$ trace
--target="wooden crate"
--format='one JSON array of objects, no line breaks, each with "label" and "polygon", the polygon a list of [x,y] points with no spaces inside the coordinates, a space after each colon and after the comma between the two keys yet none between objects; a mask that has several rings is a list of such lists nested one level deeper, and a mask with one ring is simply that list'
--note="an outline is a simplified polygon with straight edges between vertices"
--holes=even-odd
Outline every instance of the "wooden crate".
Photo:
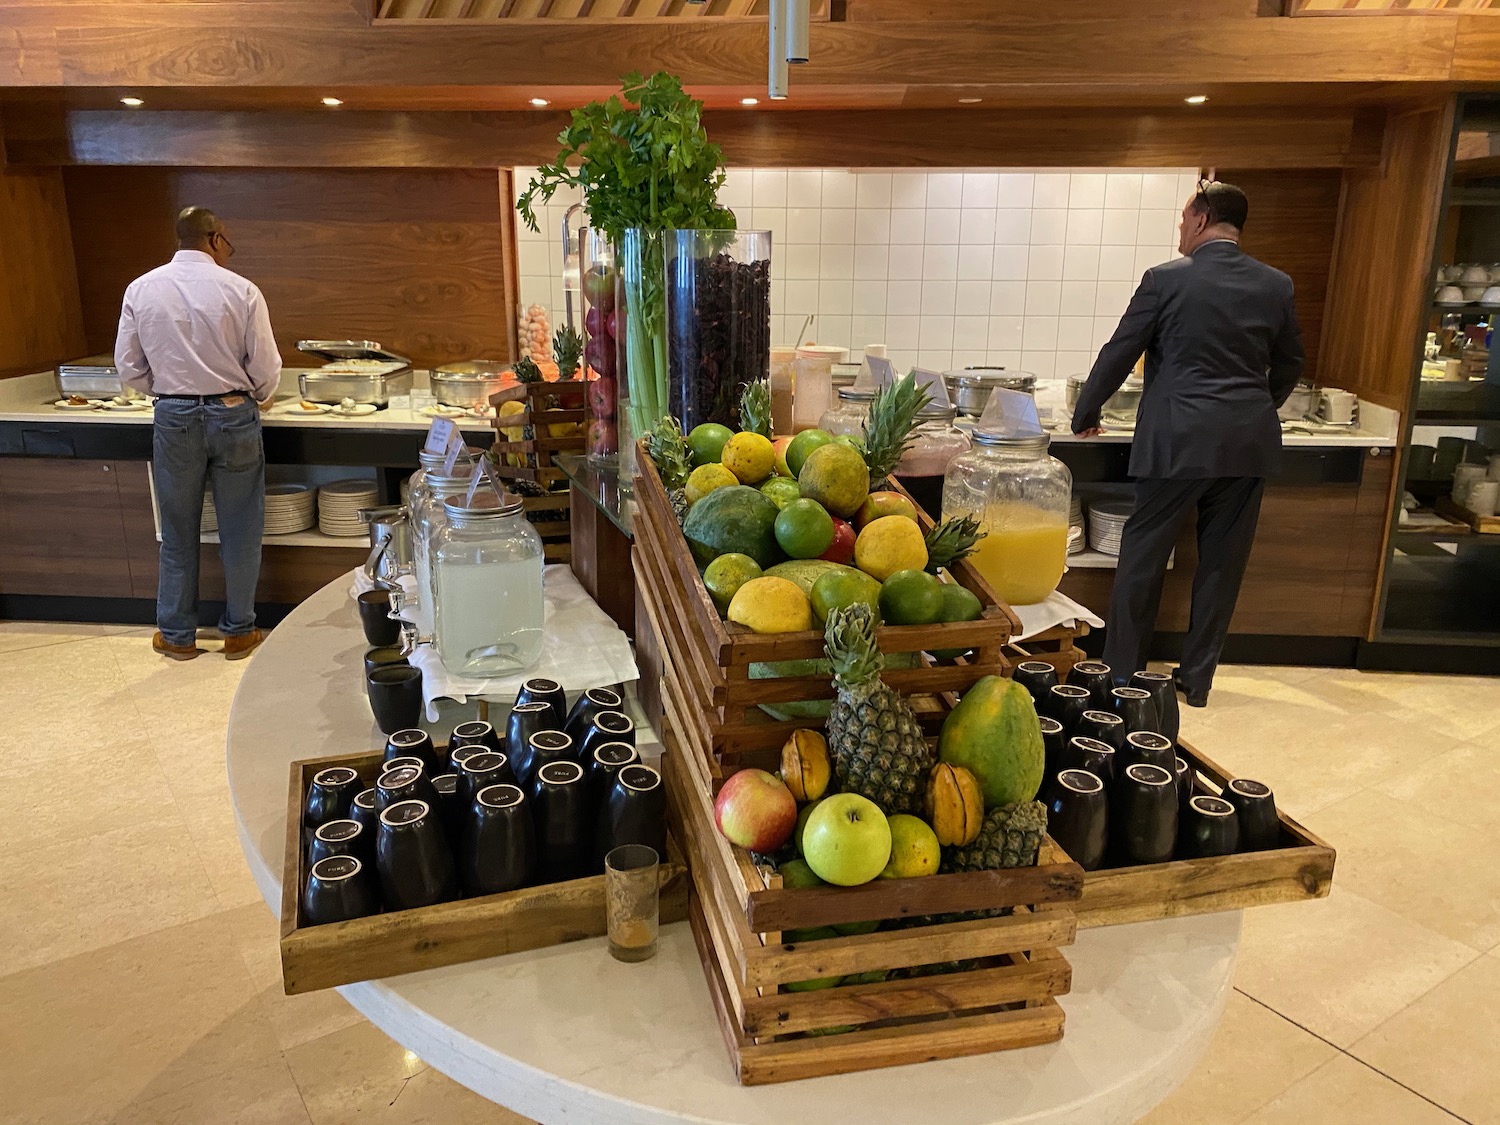
[{"label": "wooden crate", "polygon": [[[1082,886],[1082,871],[1048,844],[1042,864],[1033,868],[873,882],[860,887],[783,888],[778,875],[759,869],[747,852],[728,843],[714,828],[708,763],[676,739],[671,717],[663,727],[670,821],[689,856],[694,887],[690,918],[726,1045],[741,1084],[756,1085],[981,1053],[1054,1041],[1062,1035],[1064,1014],[1054,998],[1069,991],[1072,971],[1057,948],[1072,943],[1076,926],[1071,906]],[[798,992],[784,989],[789,982],[954,962],[974,962],[963,970]],[[785,941],[784,931],[875,919],[911,922],[900,928],[815,941]],[[928,915],[1012,907],[1005,917],[919,924]]]},{"label": "wooden crate", "polygon": [[1500,534],[1500,515],[1487,516],[1478,514],[1456,503],[1448,496],[1440,496],[1434,503],[1435,510],[1441,514],[1455,519],[1471,528],[1475,532],[1481,534]]},{"label": "wooden crate", "polygon": [[[834,698],[830,677],[821,674],[759,679],[751,677],[752,664],[819,658],[824,654],[821,630],[762,636],[722,620],[704,585],[653,463],[643,444],[639,447],[633,558],[636,579],[657,640],[678,671],[685,723],[679,733],[692,747],[726,768],[772,761],[790,732],[809,723],[771,718],[759,705]],[[1010,668],[1002,649],[1019,622],[977,571],[966,560],[953,567],[951,577],[977,595],[983,607],[981,619],[969,622],[924,626],[882,626],[877,633],[883,653],[922,653],[928,648],[975,650],[969,658],[940,664],[920,654],[918,667],[886,670],[885,682],[913,698],[915,709],[933,711],[921,697],[967,689],[985,675],[1005,673]],[[920,517],[925,531],[932,521]]]},{"label": "wooden crate", "polygon": [[1057,626],[1021,641],[1012,641],[1007,646],[1007,655],[1012,666],[1023,661],[1039,661],[1047,663],[1057,670],[1059,677],[1065,677],[1073,665],[1089,658],[1076,644],[1077,638],[1088,633],[1087,624],[1080,623],[1076,628]]},{"label": "wooden crate", "polygon": [[[367,784],[373,784],[383,758],[380,752],[301,760],[291,763],[282,892],[280,948],[284,991],[289,995],[580,940],[605,934],[604,879],[601,875],[323,925],[306,925],[301,910],[301,890],[306,877],[306,851],[301,817],[304,795],[313,775],[326,767],[353,767]],[[674,842],[669,841],[669,858],[661,867],[661,921],[665,923],[686,919],[689,879]]]},{"label": "wooden crate", "polygon": [[548,563],[570,563],[572,558],[571,490],[538,496],[521,496],[522,506],[529,520],[542,539],[544,548],[544,560]]},{"label": "wooden crate", "polygon": [[[556,453],[573,452],[582,453],[585,449],[585,435],[583,431],[565,436],[551,437],[548,426],[565,423],[587,425],[588,417],[584,399],[587,383],[583,380],[563,380],[510,385],[490,396],[490,403],[498,412],[492,421],[498,435],[493,449],[497,455],[497,471],[502,477],[529,481],[548,489],[565,480],[565,474],[552,462]],[[525,402],[526,411],[503,418],[497,415],[501,404],[514,401]],[[522,429],[522,440],[511,440],[505,429]],[[508,456],[520,464],[507,464]]]},{"label": "wooden crate", "polygon": [[[1281,846],[1272,850],[1095,871],[1085,873],[1083,897],[1076,907],[1079,927],[1088,928],[1188,916],[1267,904],[1303,901],[1328,896],[1336,860],[1334,849],[1283,811],[1281,815]],[[1179,741],[1180,752],[1195,773],[1195,788],[1202,793],[1218,793],[1234,776],[1187,743]]]}]

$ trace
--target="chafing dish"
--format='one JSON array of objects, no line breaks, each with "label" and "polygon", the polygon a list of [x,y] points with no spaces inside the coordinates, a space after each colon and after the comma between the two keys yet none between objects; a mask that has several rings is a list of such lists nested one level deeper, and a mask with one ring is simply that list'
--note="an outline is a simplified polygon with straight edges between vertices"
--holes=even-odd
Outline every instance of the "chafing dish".
[{"label": "chafing dish", "polygon": [[106,399],[121,395],[123,391],[123,385],[112,355],[105,354],[80,359],[59,365],[55,370],[55,379],[59,397],[64,398],[75,395],[93,399]]},{"label": "chafing dish", "polygon": [[[1135,425],[1139,405],[1143,391],[1143,379],[1132,374],[1126,381],[1106,402],[1102,411],[1102,421],[1116,426],[1131,427]],[[1066,409],[1071,417],[1083,387],[1089,378],[1088,373],[1076,373],[1067,378],[1065,395]]]},{"label": "chafing dish", "polygon": [[976,417],[982,415],[992,391],[997,388],[1021,391],[1033,395],[1037,378],[1029,372],[1008,370],[1002,367],[969,366],[965,368],[944,372],[943,379],[949,399],[961,415]]},{"label": "chafing dish", "polygon": [[299,373],[299,389],[303,400],[335,404],[351,399],[356,403],[386,407],[392,395],[410,393],[413,375],[407,358],[381,348],[379,342],[355,340],[304,340],[297,343],[298,351],[323,357],[331,361],[324,366]]},{"label": "chafing dish", "polygon": [[463,408],[488,407],[490,396],[499,391],[509,380],[504,377],[511,371],[511,365],[500,361],[480,359],[442,365],[430,371],[431,390],[439,404]]}]

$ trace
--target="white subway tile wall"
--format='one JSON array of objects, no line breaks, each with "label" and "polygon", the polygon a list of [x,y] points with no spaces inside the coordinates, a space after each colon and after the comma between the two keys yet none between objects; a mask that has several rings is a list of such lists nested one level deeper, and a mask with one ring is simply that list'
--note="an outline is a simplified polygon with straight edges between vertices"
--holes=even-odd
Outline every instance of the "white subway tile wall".
[{"label": "white subway tile wall", "polygon": [[[1176,256],[1178,212],[1197,181],[1191,168],[1127,172],[1098,170],[903,172],[732,168],[720,200],[735,211],[740,226],[773,232],[772,336],[793,343],[809,313],[815,317],[807,339],[852,348],[883,341],[899,370],[918,363],[936,370],[983,363],[1023,368],[1047,379],[1086,370],[1113,330],[1144,270]],[[541,232],[530,232],[518,218],[520,300],[545,305],[555,325],[565,320],[562,280],[562,220],[578,194],[561,192],[539,214]],[[535,170],[516,168],[515,183],[522,190]]]}]

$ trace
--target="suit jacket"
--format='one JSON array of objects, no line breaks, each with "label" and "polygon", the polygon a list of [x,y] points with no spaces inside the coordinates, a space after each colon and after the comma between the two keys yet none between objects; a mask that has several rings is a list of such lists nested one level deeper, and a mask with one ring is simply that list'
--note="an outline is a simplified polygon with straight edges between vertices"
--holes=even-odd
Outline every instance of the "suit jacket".
[{"label": "suit jacket", "polygon": [[1103,404],[1122,385],[1143,351],[1146,357],[1144,390],[1138,415],[1128,471],[1137,478],[1265,477],[1277,471],[1282,438],[1276,412],[1289,396],[1304,368],[1304,352],[1293,301],[1293,283],[1287,275],[1250,257],[1231,241],[1214,241],[1199,247],[1193,254],[1147,270],[1111,340],[1101,350],[1077,402],[1071,425],[1075,433],[1098,425]]}]

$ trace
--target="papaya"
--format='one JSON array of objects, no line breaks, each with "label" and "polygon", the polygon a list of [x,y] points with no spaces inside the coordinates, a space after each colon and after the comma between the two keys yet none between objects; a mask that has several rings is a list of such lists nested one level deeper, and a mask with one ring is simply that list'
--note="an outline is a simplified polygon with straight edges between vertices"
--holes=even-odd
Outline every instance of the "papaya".
[{"label": "papaya", "polygon": [[938,760],[969,770],[978,781],[987,810],[1034,799],[1043,779],[1045,758],[1040,725],[1031,696],[1021,684],[996,676],[986,676],[970,688],[946,719],[939,735]]}]

